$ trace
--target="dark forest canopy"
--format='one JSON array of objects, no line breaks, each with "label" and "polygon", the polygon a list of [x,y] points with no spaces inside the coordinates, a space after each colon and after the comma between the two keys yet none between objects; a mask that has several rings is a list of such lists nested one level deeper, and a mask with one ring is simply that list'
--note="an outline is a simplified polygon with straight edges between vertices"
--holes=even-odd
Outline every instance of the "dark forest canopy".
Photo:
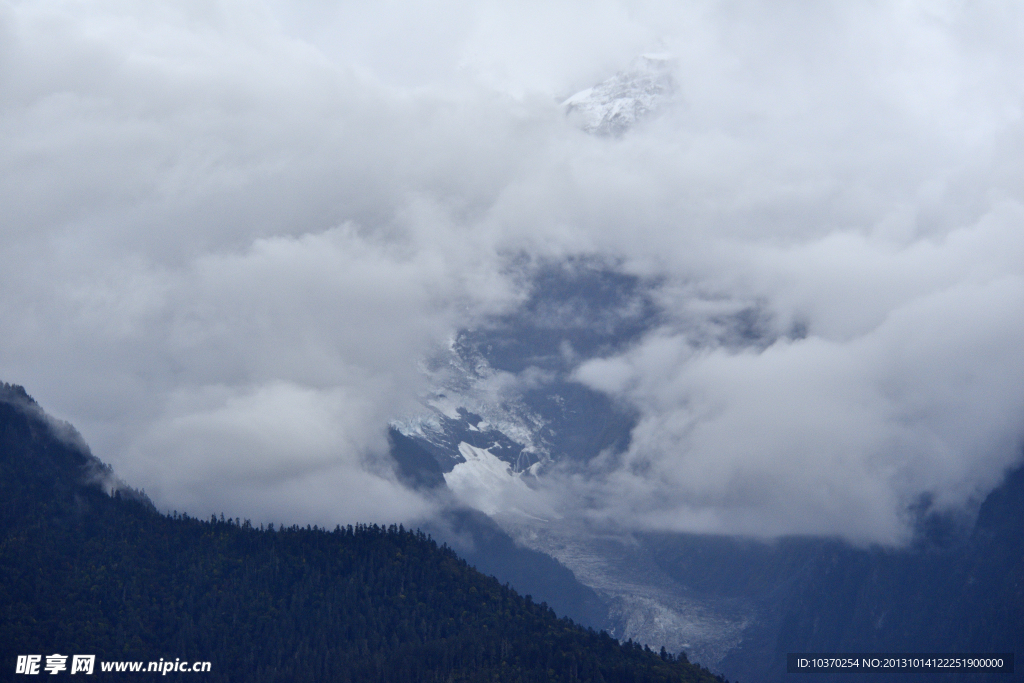
[{"label": "dark forest canopy", "polygon": [[556,616],[551,609],[474,570],[447,547],[440,547],[421,532],[375,525],[339,526],[332,531],[312,527],[256,528],[244,520],[160,514],[143,495],[115,481],[109,469],[92,456],[74,429],[48,418],[20,386],[0,384],[0,668],[10,677],[19,654],[96,654],[97,661],[181,659],[213,663],[204,681],[711,681],[722,679],[667,652],[655,653],[632,642],[624,643]]}]

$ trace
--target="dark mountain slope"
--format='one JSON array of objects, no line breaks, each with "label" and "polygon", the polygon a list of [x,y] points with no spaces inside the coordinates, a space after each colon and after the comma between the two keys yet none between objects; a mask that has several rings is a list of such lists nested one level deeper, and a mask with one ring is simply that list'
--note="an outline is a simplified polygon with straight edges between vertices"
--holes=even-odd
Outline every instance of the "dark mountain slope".
[{"label": "dark mountain slope", "polygon": [[[520,592],[532,595],[548,603],[558,613],[571,618],[586,626],[605,628],[608,622],[608,608],[593,590],[581,584],[570,570],[548,555],[520,546],[492,520],[481,512],[467,508],[452,508],[440,515],[427,529],[435,538],[446,539],[464,559],[480,571],[512,585]],[[398,474],[409,486],[428,488],[445,487],[442,471],[437,459],[419,443],[392,428],[389,432],[392,454],[398,466]]]},{"label": "dark mountain slope", "polygon": [[[754,605],[757,616],[743,636],[743,643],[718,664],[721,671],[744,680],[772,682],[788,680],[797,674],[786,674],[786,652],[843,652],[1024,653],[1024,469],[1016,469],[986,498],[973,525],[965,528],[960,519],[924,518],[916,543],[906,549],[855,548],[836,540],[791,538],[771,544],[717,537],[650,535],[645,540],[664,569],[689,590],[726,601],[738,599]],[[928,680],[1002,681],[1018,679],[1006,674],[961,674],[926,674]],[[799,675],[801,682],[845,680],[850,674]],[[908,674],[889,676],[856,674],[857,681],[905,680]]]},{"label": "dark mountain slope", "polygon": [[95,654],[97,677],[102,679],[99,662],[117,660],[157,661],[162,658],[213,662],[207,681],[714,681],[709,672],[578,626],[472,569],[449,548],[440,548],[425,535],[398,527],[350,526],[329,532],[315,528],[257,529],[245,522],[160,515],[143,496],[118,484],[69,427],[50,421],[20,387],[0,386],[0,678],[15,679],[15,657],[26,654]]}]

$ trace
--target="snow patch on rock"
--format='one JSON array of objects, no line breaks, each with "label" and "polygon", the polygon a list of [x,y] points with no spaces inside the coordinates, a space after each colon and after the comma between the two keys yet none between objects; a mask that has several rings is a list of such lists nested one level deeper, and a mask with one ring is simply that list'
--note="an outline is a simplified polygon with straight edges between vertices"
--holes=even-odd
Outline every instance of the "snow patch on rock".
[{"label": "snow patch on rock", "polygon": [[486,514],[493,516],[503,512],[521,512],[524,503],[529,503],[534,497],[534,493],[508,463],[501,460],[487,449],[475,447],[462,441],[459,445],[459,452],[465,460],[443,475],[447,485],[461,502]]}]

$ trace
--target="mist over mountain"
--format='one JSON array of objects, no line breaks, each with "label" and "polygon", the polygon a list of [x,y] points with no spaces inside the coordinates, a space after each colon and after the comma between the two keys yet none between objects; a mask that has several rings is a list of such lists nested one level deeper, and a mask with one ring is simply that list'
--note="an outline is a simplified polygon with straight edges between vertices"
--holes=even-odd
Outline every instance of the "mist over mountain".
[{"label": "mist over mountain", "polygon": [[[529,313],[536,331],[564,329],[562,392],[602,394],[632,421],[629,448],[578,479],[555,508],[583,499],[589,514],[632,528],[752,535],[837,534],[859,543],[904,543],[912,523],[905,511],[923,496],[943,510],[974,507],[1020,459],[1022,272],[1020,16],[1013,3],[859,8],[827,3],[811,13],[777,12],[762,4],[628,7],[614,3],[584,12],[567,3],[526,10],[457,1],[442,18],[418,8],[361,13],[325,2],[300,10],[272,1],[201,8],[169,0],[145,11],[115,4],[16,3],[0,8],[3,139],[0,302],[11,331],[0,340],[0,372],[29,385],[162,509],[235,509],[266,523],[283,517],[328,525],[340,514],[388,522],[431,519],[446,507],[397,480],[386,437],[389,423],[416,415],[435,386],[431,366],[454,342]],[[633,299],[577,309],[566,292],[545,293],[545,274],[586,264],[637,289]],[[549,358],[506,368],[492,352],[490,391],[513,382],[544,391]],[[587,335],[605,335],[606,348],[588,347]],[[602,287],[582,277],[563,286]]]},{"label": "mist over mountain", "polygon": [[[947,510],[927,496],[907,503],[908,544],[897,546],[853,544],[839,537],[788,536],[778,539],[632,530],[630,522],[594,515],[594,507],[608,498],[586,498],[587,487],[629,453],[641,412],[573,380],[580,358],[619,353],[662,322],[643,280],[623,277],[599,264],[578,262],[568,266],[544,267],[537,272],[534,293],[514,312],[462,333],[431,367],[437,385],[426,401],[427,414],[395,423],[394,453],[402,474],[411,485],[449,492],[459,503],[486,513],[521,546],[558,559],[605,607],[583,617],[619,636],[687,652],[696,660],[739,680],[782,681],[788,652],[1012,652],[1020,646],[1018,623],[1023,616],[1024,520],[1018,512],[1024,491],[1021,467],[979,505]],[[716,313],[702,344],[761,349],[777,342],[763,312],[750,308]],[[530,376],[530,381],[512,381],[514,374]]]},{"label": "mist over mountain", "polygon": [[[564,608],[622,633],[693,649],[707,662],[723,662],[770,631],[814,643],[795,593],[791,632],[754,589],[741,599],[686,587],[704,581],[663,562],[707,546],[739,563],[825,567],[835,542],[840,565],[889,572],[886,557],[915,548],[925,527],[968,540],[985,506],[1021,467],[1024,438],[1024,16],[1018,3],[907,2],[896,4],[721,2],[492,3],[455,0],[429,6],[401,1],[370,8],[330,2],[117,3],[25,0],[0,4],[0,376],[24,385],[159,509],[203,517],[228,510],[257,524],[335,525],[346,519],[429,528],[488,565],[565,596]],[[750,541],[790,549],[778,556],[729,550]],[[984,547],[964,540],[965,555],[943,555],[950,573]],[[869,583],[875,601],[899,600],[895,584]]]}]

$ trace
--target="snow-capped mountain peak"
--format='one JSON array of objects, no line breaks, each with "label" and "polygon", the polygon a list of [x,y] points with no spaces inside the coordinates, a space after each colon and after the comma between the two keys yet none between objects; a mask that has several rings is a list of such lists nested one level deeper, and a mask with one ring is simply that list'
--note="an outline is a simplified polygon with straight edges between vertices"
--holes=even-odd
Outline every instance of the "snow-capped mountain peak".
[{"label": "snow-capped mountain peak", "polygon": [[637,58],[628,70],[620,72],[599,84],[576,93],[561,103],[567,114],[582,130],[596,135],[613,136],[621,135],[643,118],[651,114],[674,96],[677,90],[672,74],[672,57],[666,54],[646,54]]}]

